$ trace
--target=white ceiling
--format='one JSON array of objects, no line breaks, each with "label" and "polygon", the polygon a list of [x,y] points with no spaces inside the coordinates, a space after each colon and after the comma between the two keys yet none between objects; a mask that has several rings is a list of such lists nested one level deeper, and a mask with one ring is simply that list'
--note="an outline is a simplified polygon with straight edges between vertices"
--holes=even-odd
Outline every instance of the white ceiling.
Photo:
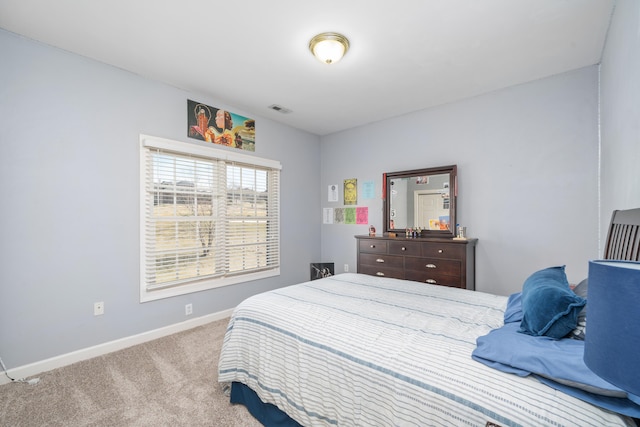
[{"label": "white ceiling", "polygon": [[[207,95],[249,114],[269,118],[315,134],[323,135],[586,66],[599,63],[615,0],[324,0],[320,2],[297,0],[107,0],[0,0],[0,28],[196,93]],[[336,31],[348,37],[352,47],[341,62],[329,66],[316,60],[308,50],[308,42],[317,32]],[[274,103],[293,111],[285,115],[266,108]]]}]

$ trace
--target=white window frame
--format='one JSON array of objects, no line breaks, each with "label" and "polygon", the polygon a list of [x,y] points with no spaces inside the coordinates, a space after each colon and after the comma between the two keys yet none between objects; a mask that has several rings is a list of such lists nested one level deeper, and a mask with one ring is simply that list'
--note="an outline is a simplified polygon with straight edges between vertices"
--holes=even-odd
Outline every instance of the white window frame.
[{"label": "white window frame", "polygon": [[254,272],[229,274],[213,278],[199,279],[164,288],[150,288],[146,282],[147,248],[146,236],[147,220],[147,181],[150,176],[146,171],[147,152],[156,149],[180,155],[188,155],[204,159],[231,162],[252,166],[273,169],[279,171],[282,165],[278,161],[202,145],[198,143],[188,143],[146,135],[140,135],[140,301],[145,302],[246,282],[280,275],[280,241],[279,180],[275,205],[269,208],[275,209],[277,217],[277,265],[271,268]]}]

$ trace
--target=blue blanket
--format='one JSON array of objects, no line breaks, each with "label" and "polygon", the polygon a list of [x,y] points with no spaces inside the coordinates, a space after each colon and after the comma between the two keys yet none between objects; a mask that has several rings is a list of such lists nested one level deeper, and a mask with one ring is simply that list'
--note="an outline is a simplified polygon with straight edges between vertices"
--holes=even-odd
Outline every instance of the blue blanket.
[{"label": "blue blanket", "polygon": [[515,295],[510,298],[505,317],[505,325],[477,339],[477,346],[472,355],[473,359],[488,366],[501,371],[522,376],[532,375],[544,383],[558,390],[592,404],[631,417],[640,418],[640,407],[627,398],[627,393],[602,379],[592,372],[583,361],[584,341],[576,340],[570,338],[558,340],[543,336],[536,337],[518,332],[520,325],[517,307],[519,297]]}]

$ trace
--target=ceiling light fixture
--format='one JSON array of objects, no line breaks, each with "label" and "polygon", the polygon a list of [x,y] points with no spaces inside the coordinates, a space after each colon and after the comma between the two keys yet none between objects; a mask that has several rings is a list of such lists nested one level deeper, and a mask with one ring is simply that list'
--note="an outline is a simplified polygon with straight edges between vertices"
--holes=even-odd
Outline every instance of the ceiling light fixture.
[{"label": "ceiling light fixture", "polygon": [[327,64],[336,63],[345,55],[349,48],[349,42],[347,38],[341,34],[330,32],[326,32],[317,35],[310,40],[309,44],[309,48],[313,55],[321,61]]}]

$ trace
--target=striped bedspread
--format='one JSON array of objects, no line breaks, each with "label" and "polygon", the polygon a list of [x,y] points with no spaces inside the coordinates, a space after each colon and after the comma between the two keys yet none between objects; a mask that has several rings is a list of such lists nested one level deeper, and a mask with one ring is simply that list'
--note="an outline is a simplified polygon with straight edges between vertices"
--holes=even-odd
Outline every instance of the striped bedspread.
[{"label": "striped bedspread", "polygon": [[342,274],[275,290],[248,298],[236,308],[228,326],[219,362],[219,382],[242,382],[253,389],[263,401],[274,404],[304,426],[485,426],[488,421],[503,426],[598,426],[633,425],[632,421],[602,410],[546,386],[531,377],[524,378],[494,370],[473,360],[471,356],[477,338],[502,325],[507,298],[484,293],[357,274]]}]

